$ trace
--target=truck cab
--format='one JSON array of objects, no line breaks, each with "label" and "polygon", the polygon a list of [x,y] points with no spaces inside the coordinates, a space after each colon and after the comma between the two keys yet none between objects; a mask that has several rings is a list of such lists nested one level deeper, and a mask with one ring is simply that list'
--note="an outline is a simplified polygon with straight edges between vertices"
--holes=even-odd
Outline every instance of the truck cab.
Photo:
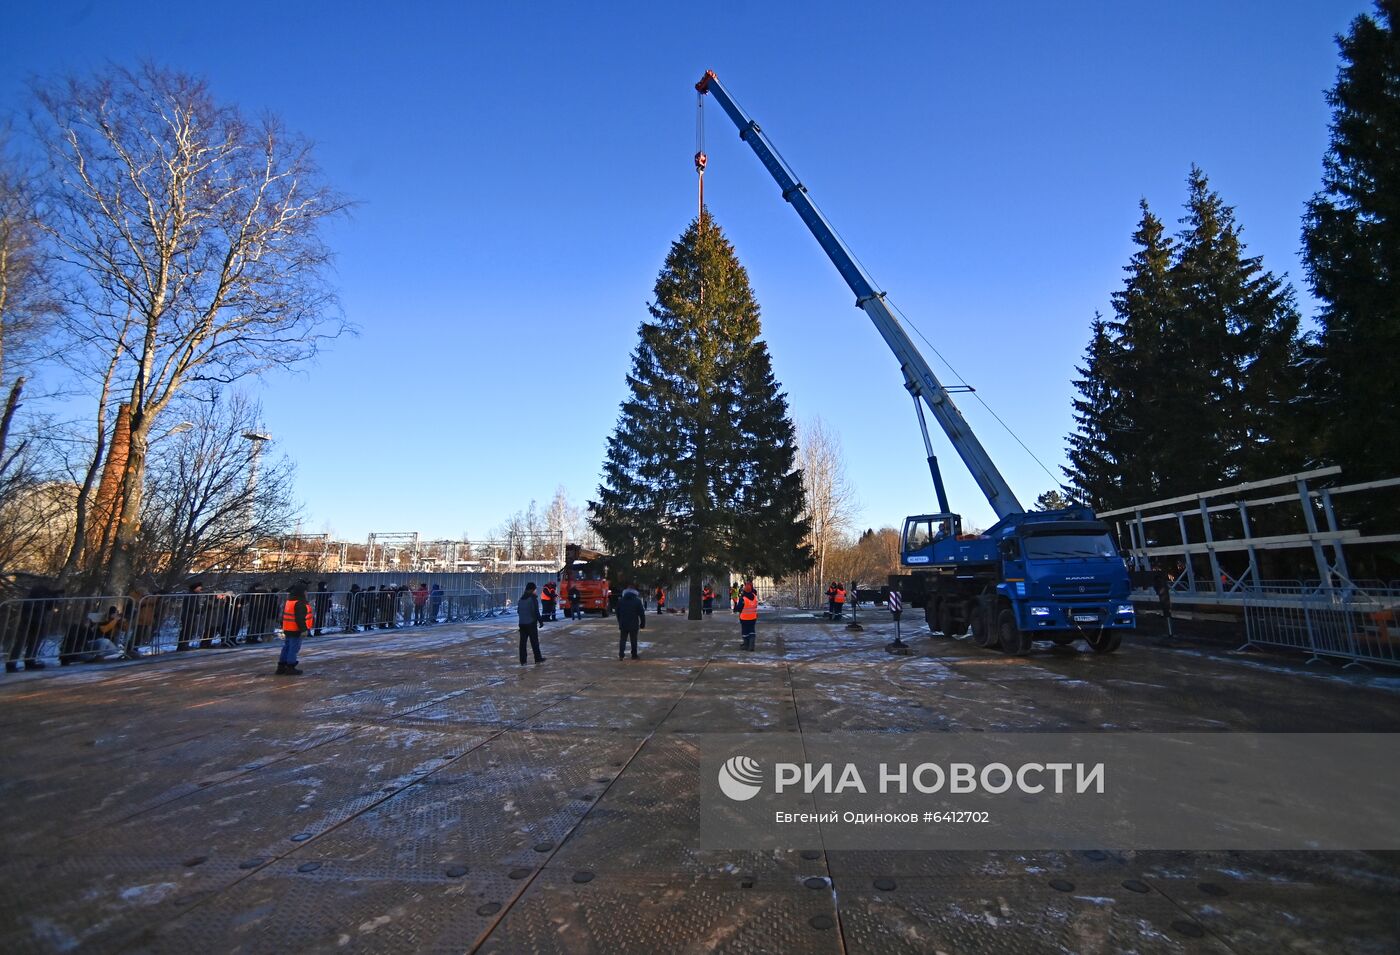
[{"label": "truck cab", "polygon": [[614,594],[609,579],[609,556],[576,544],[569,544],[566,548],[566,562],[559,572],[560,598],[566,605],[570,589],[578,589],[584,613],[597,613],[604,617],[608,616],[615,602]]},{"label": "truck cab", "polygon": [[1036,638],[1067,644],[1082,636],[1096,652],[1112,652],[1121,642],[1121,631],[1135,627],[1128,572],[1108,529],[1087,507],[1009,515],[984,534],[962,534],[960,516],[948,513],[913,516],[905,520],[901,562],[911,570],[915,585],[906,597],[911,606],[923,605],[930,628],[951,635],[969,632],[980,647],[998,646],[1010,653],[1025,653]]}]

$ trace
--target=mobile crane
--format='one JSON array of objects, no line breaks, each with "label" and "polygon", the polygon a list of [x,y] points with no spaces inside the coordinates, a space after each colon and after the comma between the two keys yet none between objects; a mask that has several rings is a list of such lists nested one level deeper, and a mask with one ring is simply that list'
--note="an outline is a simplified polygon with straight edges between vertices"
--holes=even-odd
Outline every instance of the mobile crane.
[{"label": "mobile crane", "polygon": [[[1034,640],[1047,639],[1066,646],[1082,636],[1095,653],[1110,653],[1119,647],[1123,631],[1135,626],[1128,573],[1108,530],[1089,507],[1075,506],[1058,511],[1026,512],[899,320],[886,298],[841,240],[759,126],[739,106],[711,70],[695,86],[700,95],[711,94],[735,125],[852,291],[900,365],[906,388],[913,398],[940,512],[907,517],[901,537],[901,562],[911,573],[890,579],[911,606],[923,608],[931,630],[950,636],[969,632],[975,644],[1013,654],[1028,653]],[[924,414],[925,405],[941,427],[999,519],[984,535],[963,535],[960,516],[950,510]],[[706,159],[702,149],[695,157],[697,171],[703,171]]]}]

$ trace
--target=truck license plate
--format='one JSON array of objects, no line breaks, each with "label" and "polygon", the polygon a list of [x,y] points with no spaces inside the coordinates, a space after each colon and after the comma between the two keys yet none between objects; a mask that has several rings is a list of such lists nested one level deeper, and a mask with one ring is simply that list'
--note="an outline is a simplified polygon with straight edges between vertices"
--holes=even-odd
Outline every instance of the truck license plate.
[{"label": "truck license plate", "polygon": [[1079,623],[1097,623],[1099,620],[1099,616],[1095,614],[1077,614],[1073,616],[1073,621]]}]

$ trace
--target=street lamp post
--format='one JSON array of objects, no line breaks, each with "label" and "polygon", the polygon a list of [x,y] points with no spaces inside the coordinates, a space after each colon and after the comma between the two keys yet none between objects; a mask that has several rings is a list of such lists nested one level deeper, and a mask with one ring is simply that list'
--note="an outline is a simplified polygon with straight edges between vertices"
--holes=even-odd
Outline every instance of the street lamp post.
[{"label": "street lamp post", "polygon": [[[243,510],[244,523],[246,528],[252,522],[258,476],[260,456],[264,445],[272,439],[270,435],[261,432],[245,431],[241,436],[251,444],[249,474],[248,480],[245,491],[245,498]],[[249,542],[255,546],[256,540]]]}]

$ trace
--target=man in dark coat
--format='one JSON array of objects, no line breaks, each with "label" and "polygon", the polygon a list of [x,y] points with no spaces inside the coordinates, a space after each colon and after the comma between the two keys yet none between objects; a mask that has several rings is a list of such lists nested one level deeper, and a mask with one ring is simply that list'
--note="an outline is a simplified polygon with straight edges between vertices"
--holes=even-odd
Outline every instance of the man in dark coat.
[{"label": "man in dark coat", "polygon": [[545,659],[540,652],[538,637],[540,614],[540,606],[534,582],[528,582],[517,604],[520,637],[519,646],[519,659],[522,666],[527,663],[526,648],[528,642],[533,652],[535,663],[543,663]]},{"label": "man in dark coat", "polygon": [[344,632],[349,633],[358,632],[358,624],[363,614],[361,590],[357,583],[351,585],[347,598],[347,611]]},{"label": "man in dark coat", "polygon": [[619,660],[625,659],[627,645],[630,639],[632,659],[638,659],[638,631],[645,628],[645,607],[635,582],[626,588],[618,600],[616,609],[618,626],[620,630],[619,653]]},{"label": "man in dark coat", "polygon": [[313,636],[322,636],[322,628],[327,626],[329,621],[332,598],[325,581],[319,581],[317,587],[314,598],[313,613],[315,625]]}]

